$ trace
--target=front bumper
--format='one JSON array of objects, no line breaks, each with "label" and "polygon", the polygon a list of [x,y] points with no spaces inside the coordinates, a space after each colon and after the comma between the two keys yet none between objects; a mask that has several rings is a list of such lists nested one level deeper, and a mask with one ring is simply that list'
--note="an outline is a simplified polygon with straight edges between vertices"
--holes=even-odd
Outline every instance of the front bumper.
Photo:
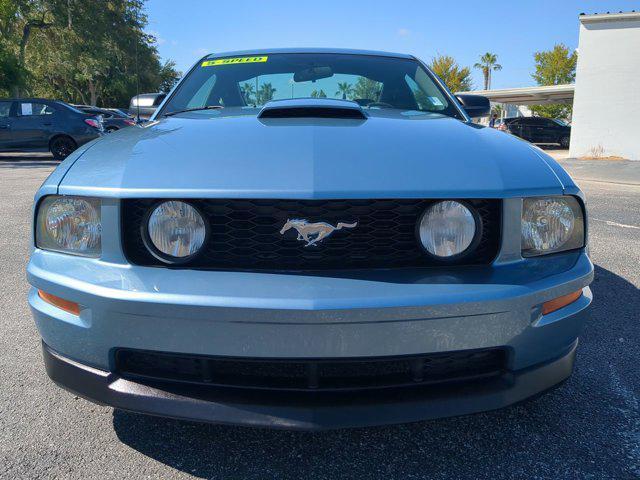
[{"label": "front bumper", "polygon": [[251,396],[228,389],[198,389],[197,394],[187,386],[176,386],[160,383],[153,385],[138,383],[109,372],[93,368],[73,361],[55,352],[43,343],[43,352],[47,374],[58,385],[96,403],[135,412],[187,420],[261,427],[306,430],[317,430],[403,423],[467,414],[496,409],[517,403],[555,387],[571,375],[577,346],[577,340],[562,356],[546,363],[477,383],[454,383],[435,388],[420,388],[398,391],[365,392],[361,394],[340,395],[332,393],[303,395],[290,393],[258,392]]},{"label": "front bumper", "polygon": [[[577,339],[592,299],[588,286],[593,277],[593,266],[583,251],[485,268],[474,267],[440,270],[380,271],[309,275],[197,271],[134,266],[107,261],[76,258],[35,249],[28,267],[28,279],[33,286],[28,299],[45,345],[46,370],[56,382],[85,397],[120,408],[154,414],[218,422],[297,428],[326,428],[402,422],[475,412],[512,404],[552,387],[570,375]],[[224,389],[204,392],[132,381],[116,375],[114,353],[118,348],[226,357],[339,359],[414,355],[501,347],[508,353],[505,374],[482,382],[448,384],[435,387],[390,390],[362,396],[307,396],[299,402],[289,393],[263,391],[252,396]],[[43,301],[37,294],[37,288],[82,305],[80,316],[68,314]],[[541,315],[541,303],[580,289],[584,290],[581,299],[549,315]]]}]

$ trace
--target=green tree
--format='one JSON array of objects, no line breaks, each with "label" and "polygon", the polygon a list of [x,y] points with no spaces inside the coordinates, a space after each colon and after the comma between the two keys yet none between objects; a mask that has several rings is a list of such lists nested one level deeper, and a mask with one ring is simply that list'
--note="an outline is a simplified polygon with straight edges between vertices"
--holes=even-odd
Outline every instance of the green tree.
[{"label": "green tree", "polygon": [[469,67],[460,67],[453,57],[445,55],[439,55],[433,59],[430,65],[431,70],[435,73],[452,92],[459,92],[471,90],[472,88],[471,72]]},{"label": "green tree", "polygon": [[17,56],[12,52],[6,42],[0,39],[0,97],[13,95],[16,88],[19,88],[26,82],[24,77],[25,71],[20,67]]},{"label": "green tree", "polygon": [[535,72],[531,75],[538,85],[555,85],[571,83],[575,81],[575,74],[577,62],[577,55],[576,51],[571,51],[568,47],[563,44],[556,44],[551,50],[538,52],[534,54],[535,65]]},{"label": "green tree", "polygon": [[474,68],[481,69],[484,79],[484,89],[488,91],[491,87],[492,71],[498,71],[502,69],[501,65],[497,63],[497,55],[488,52],[480,57],[480,62],[474,64]]},{"label": "green tree", "polygon": [[381,83],[371,79],[364,77],[360,77],[356,83],[352,94],[352,98],[363,99],[367,99],[376,102],[378,101],[381,93],[382,85]]},{"label": "green tree", "polygon": [[[566,84],[574,82],[577,62],[577,55],[576,51],[571,51],[568,47],[563,44],[556,44],[551,50],[536,52],[534,58],[536,64],[535,71],[532,75],[537,84],[542,86]],[[566,119],[572,114],[572,104],[568,103],[560,103],[562,104],[540,105],[534,105],[530,107],[534,114],[542,117]]]},{"label": "green tree", "polygon": [[272,100],[276,90],[271,83],[265,83],[260,85],[259,89],[257,93],[257,102],[259,105],[263,105],[268,102]]},{"label": "green tree", "polygon": [[246,105],[251,105],[255,104],[254,98],[252,98],[255,94],[255,89],[253,84],[248,82],[245,82],[241,87],[241,91]]},{"label": "green tree", "polygon": [[339,82],[338,85],[338,89],[335,94],[336,95],[341,95],[342,99],[346,99],[351,98],[352,95],[354,90],[352,85],[350,83],[346,82]]},{"label": "green tree", "polygon": [[88,103],[107,106],[125,106],[136,92],[138,80],[141,92],[168,91],[180,77],[172,61],[161,62],[156,45],[157,39],[143,31],[147,24],[143,0],[102,0],[94,3],[77,0],[0,0],[0,84],[5,85],[10,76],[14,94],[26,94],[56,98],[74,103]]},{"label": "green tree", "polygon": [[318,90],[313,90],[310,95],[312,99],[313,98],[327,98],[327,96],[323,89]]},{"label": "green tree", "polygon": [[53,25],[50,1],[42,0],[0,0],[0,40],[3,44],[4,60],[0,65],[0,77],[11,78],[13,82],[10,86],[11,94],[18,97],[28,78],[29,74],[26,64],[27,47],[30,42],[33,33],[39,29],[47,29]]},{"label": "green tree", "polygon": [[182,74],[176,68],[175,61],[171,60],[166,60],[158,73],[160,80],[158,91],[165,93],[168,93],[177,83],[180,79]]}]

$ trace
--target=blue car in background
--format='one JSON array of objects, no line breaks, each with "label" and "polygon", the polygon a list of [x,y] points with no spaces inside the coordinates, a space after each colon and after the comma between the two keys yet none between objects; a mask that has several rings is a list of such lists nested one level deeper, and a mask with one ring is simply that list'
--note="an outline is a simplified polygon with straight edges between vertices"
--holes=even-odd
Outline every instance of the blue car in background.
[{"label": "blue car in background", "polygon": [[56,160],[63,160],[80,146],[99,137],[104,133],[103,119],[100,114],[86,113],[62,101],[39,98],[22,98],[18,99],[0,99],[0,152],[50,152]]},{"label": "blue car in background", "polygon": [[490,103],[483,97],[453,96],[421,61],[409,55],[350,50],[292,49],[211,54],[197,62],[144,126],[124,130],[78,148],[44,183],[35,197],[33,251],[27,268],[30,306],[42,339],[46,371],[55,383],[90,400],[124,410],[199,421],[295,429],[321,429],[399,423],[477,412],[511,405],[559,385],[572,373],[580,330],[587,317],[594,269],[587,252],[587,226],[584,196],[566,172],[548,155],[523,140],[472,123],[470,117],[487,115]]}]

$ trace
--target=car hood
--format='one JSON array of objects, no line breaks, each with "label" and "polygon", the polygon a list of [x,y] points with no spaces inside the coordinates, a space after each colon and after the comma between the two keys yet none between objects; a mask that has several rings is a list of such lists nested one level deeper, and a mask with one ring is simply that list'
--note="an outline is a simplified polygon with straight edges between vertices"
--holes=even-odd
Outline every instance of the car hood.
[{"label": "car hood", "polygon": [[465,123],[455,119],[438,115],[383,111],[370,114],[366,120],[289,118],[261,119],[254,115],[221,113],[208,111],[168,117],[145,127],[127,128],[103,138],[78,157],[59,184],[59,193],[119,197],[192,197],[298,198],[303,199],[326,198],[494,198],[527,195],[563,194],[564,184],[571,181],[555,163],[523,141],[502,132]]}]

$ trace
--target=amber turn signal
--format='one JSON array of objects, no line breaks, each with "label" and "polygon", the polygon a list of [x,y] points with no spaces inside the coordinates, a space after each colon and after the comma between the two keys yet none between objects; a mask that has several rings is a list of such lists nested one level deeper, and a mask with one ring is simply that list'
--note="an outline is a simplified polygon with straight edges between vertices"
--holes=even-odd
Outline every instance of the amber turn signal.
[{"label": "amber turn signal", "polygon": [[79,304],[75,303],[45,292],[41,290],[38,290],[38,294],[41,299],[50,304],[56,307],[74,315],[79,315],[80,311]]},{"label": "amber turn signal", "polygon": [[578,291],[559,297],[544,303],[542,306],[542,314],[545,315],[551,313],[572,303],[579,299],[582,294],[582,290],[578,290]]}]

